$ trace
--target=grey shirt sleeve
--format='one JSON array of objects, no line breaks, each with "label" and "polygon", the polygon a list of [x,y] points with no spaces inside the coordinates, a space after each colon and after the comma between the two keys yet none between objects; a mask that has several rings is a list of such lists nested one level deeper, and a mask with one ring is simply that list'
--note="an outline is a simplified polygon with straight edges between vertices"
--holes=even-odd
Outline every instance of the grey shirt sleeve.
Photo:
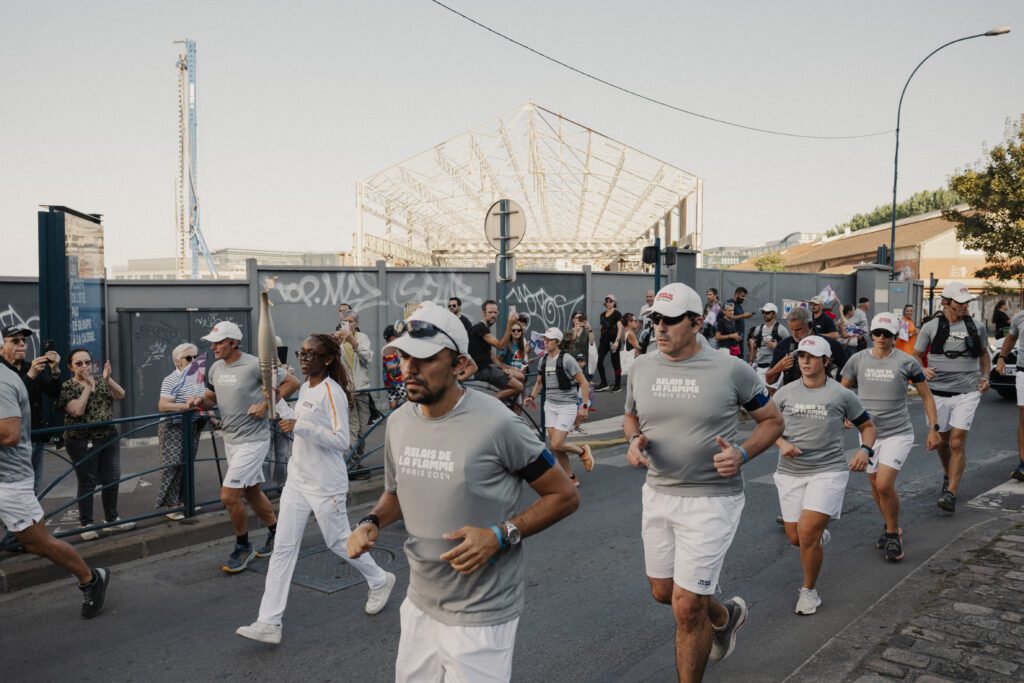
[{"label": "grey shirt sleeve", "polygon": [[[21,419],[22,413],[19,397],[18,387],[11,382],[3,381],[0,384],[0,419],[16,418]],[[22,381],[15,376],[18,382]]]},{"label": "grey shirt sleeve", "polygon": [[904,362],[903,369],[910,381],[916,384],[917,383],[925,381],[922,365],[913,357],[911,356],[906,360]]},{"label": "grey shirt sleeve", "polygon": [[545,444],[540,441],[535,433],[521,420],[502,406],[501,408],[508,416],[502,415],[494,435],[498,458],[509,472],[517,473],[538,458],[545,450]]},{"label": "grey shirt sleeve", "polygon": [[857,352],[850,357],[844,366],[841,373],[842,377],[849,379],[856,385],[857,383],[857,374],[862,356],[862,352]]},{"label": "grey shirt sleeve", "polygon": [[393,494],[397,494],[397,486],[396,469],[390,439],[386,432],[384,442],[384,480],[384,491]]},{"label": "grey shirt sleeve", "polygon": [[865,409],[858,396],[853,392],[848,389],[840,387],[842,389],[844,402],[843,404],[847,419],[853,421],[865,414]]},{"label": "grey shirt sleeve", "polygon": [[[637,373],[631,372],[627,374],[624,410],[624,415],[637,416],[634,394],[634,379]],[[634,369],[638,362],[643,362],[643,357],[633,364]]]},{"label": "grey shirt sleeve", "polygon": [[732,377],[737,396],[737,403],[742,406],[749,412],[765,406],[770,398],[766,387],[754,369],[744,362],[734,358]]},{"label": "grey shirt sleeve", "polygon": [[931,345],[933,333],[937,326],[934,319],[924,325],[918,332],[914,347],[915,352],[923,355],[926,354]]}]

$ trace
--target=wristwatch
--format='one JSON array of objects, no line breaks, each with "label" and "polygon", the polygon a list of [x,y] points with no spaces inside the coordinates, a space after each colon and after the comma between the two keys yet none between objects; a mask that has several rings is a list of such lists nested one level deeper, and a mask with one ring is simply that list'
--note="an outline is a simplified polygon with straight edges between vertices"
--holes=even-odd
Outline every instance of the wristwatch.
[{"label": "wristwatch", "polygon": [[589,409],[591,404],[588,402],[583,402],[581,405],[581,407],[588,409]]},{"label": "wristwatch", "polygon": [[933,430],[937,432],[940,431],[940,427],[937,423],[932,425]]},{"label": "wristwatch", "polygon": [[511,547],[518,545],[522,539],[521,533],[518,527],[510,520],[503,523],[503,526],[506,543]]}]

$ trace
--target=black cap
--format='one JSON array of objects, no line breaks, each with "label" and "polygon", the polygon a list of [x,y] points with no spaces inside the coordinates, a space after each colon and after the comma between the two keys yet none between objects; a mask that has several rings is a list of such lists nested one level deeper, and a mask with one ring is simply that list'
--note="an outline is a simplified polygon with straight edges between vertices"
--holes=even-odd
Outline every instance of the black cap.
[{"label": "black cap", "polygon": [[393,338],[399,336],[394,325],[389,325],[384,328],[382,335],[385,341],[389,341]]},{"label": "black cap", "polygon": [[31,336],[34,334],[31,329],[24,325],[16,325],[7,325],[2,328],[2,336],[4,339],[21,335],[27,336]]}]

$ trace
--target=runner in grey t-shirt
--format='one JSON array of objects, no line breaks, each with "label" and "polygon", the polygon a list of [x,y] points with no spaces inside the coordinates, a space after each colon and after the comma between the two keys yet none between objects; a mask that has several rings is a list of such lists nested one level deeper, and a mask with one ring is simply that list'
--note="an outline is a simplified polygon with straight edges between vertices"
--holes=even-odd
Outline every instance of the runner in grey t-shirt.
[{"label": "runner in grey t-shirt", "polygon": [[935,397],[938,430],[942,439],[938,449],[945,475],[937,506],[946,512],[955,513],[957,492],[966,465],[966,439],[982,396],[989,388],[989,374],[991,362],[987,346],[987,336],[984,324],[978,324],[968,316],[968,303],[974,298],[965,284],[951,282],[945,285],[941,293],[942,312],[921,327],[915,343],[914,356],[923,366],[927,355],[925,376]]},{"label": "runner in grey t-shirt", "polygon": [[[517,624],[523,606],[524,580],[522,538],[535,534],[573,512],[579,500],[577,491],[551,455],[524,422],[493,397],[463,389],[456,379],[467,365],[468,336],[459,319],[439,306],[423,305],[407,320],[406,332],[385,348],[399,352],[409,401],[389,417],[385,439],[385,490],[370,515],[361,520],[348,540],[349,555],[356,558],[374,546],[380,529],[403,518],[409,535],[404,548],[410,564],[410,587],[401,609],[401,636],[396,664],[396,681],[476,680],[483,671],[496,680],[509,680]],[[541,497],[523,511],[520,500],[524,481]]]},{"label": "runner in grey t-shirt", "polygon": [[[842,385],[848,388],[856,388],[859,397],[871,414],[878,433],[874,446],[875,453],[867,469],[874,498],[883,516],[884,530],[876,545],[890,562],[900,561],[904,555],[899,524],[900,499],[894,483],[914,443],[914,435],[908,407],[907,388],[909,383],[913,384],[922,400],[929,424],[936,425],[937,416],[935,402],[920,365],[915,359],[895,347],[895,337],[899,333],[901,321],[892,313],[884,312],[876,315],[868,326],[873,346],[852,356],[843,369]],[[940,439],[937,430],[929,428],[927,442],[928,450],[937,449]]]},{"label": "runner in grey t-shirt", "polygon": [[[569,454],[579,455],[587,473],[593,469],[595,462],[589,445],[568,443],[567,435],[575,426],[589,417],[591,389],[579,365],[572,355],[561,348],[563,333],[558,327],[550,327],[543,334],[546,355],[542,359],[538,367],[539,377],[525,403],[526,407],[533,407],[541,389],[545,389],[544,420],[549,444],[559,463],[578,487],[579,483],[572,469]],[[576,387],[581,390],[582,402],[577,406]],[[559,361],[562,366],[561,379],[558,371]]]},{"label": "runner in grey t-shirt", "polygon": [[[676,621],[676,658],[680,680],[700,680],[709,661],[720,661],[734,651],[737,631],[746,621],[746,603],[738,596],[720,604],[714,597],[724,560],[735,534],[744,503],[741,465],[765,450],[782,433],[782,419],[754,370],[741,360],[704,347],[699,341],[703,320],[701,298],[687,285],[673,282],[657,292],[649,315],[657,350],[635,360],[628,373],[624,423],[630,465],[649,469],[642,492],[643,512],[642,532],[646,572],[655,601],[672,606]],[[742,444],[736,443],[738,416],[743,407],[757,423],[753,432]]]},{"label": "runner in grey t-shirt", "polygon": [[[30,402],[25,384],[17,374],[0,362],[0,421],[16,418],[20,420],[17,440],[11,439],[14,443],[0,445],[0,484],[11,484],[31,479],[34,486],[34,472],[31,461],[32,449],[30,436],[31,422]],[[12,429],[11,437],[15,436]]]},{"label": "runner in grey t-shirt", "polygon": [[[813,615],[821,602],[816,588],[823,558],[822,547],[830,537],[826,529],[829,519],[839,519],[850,471],[865,471],[873,453],[876,431],[870,417],[855,394],[825,375],[832,348],[826,338],[814,335],[802,339],[797,348],[797,362],[802,377],[778,389],[773,398],[785,418],[785,433],[778,439],[779,461],[775,477],[786,535],[792,545],[800,548],[803,580],[795,610],[800,615]],[[844,423],[849,419],[860,431],[861,445],[848,465],[844,454]]]},{"label": "runner in grey t-shirt", "polygon": [[1018,417],[1017,442],[1019,457],[1019,462],[1011,474],[1012,479],[1024,482],[1024,310],[1018,312],[1012,317],[1009,329],[1000,350],[997,361],[996,370],[1000,375],[1004,374],[1007,358],[1016,343],[1017,347],[1016,356],[1016,387],[1017,403],[1019,412]]}]

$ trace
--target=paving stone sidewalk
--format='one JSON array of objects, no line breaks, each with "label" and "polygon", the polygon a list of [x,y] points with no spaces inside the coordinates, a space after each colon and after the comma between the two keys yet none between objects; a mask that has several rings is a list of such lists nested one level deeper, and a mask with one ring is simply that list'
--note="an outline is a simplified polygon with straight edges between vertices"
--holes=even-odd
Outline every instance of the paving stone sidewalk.
[{"label": "paving stone sidewalk", "polygon": [[931,683],[946,681],[1024,681],[1024,518],[1018,515],[987,520],[970,528],[910,575],[857,620],[830,641],[787,680],[793,682],[829,680],[862,683],[897,680]]}]

